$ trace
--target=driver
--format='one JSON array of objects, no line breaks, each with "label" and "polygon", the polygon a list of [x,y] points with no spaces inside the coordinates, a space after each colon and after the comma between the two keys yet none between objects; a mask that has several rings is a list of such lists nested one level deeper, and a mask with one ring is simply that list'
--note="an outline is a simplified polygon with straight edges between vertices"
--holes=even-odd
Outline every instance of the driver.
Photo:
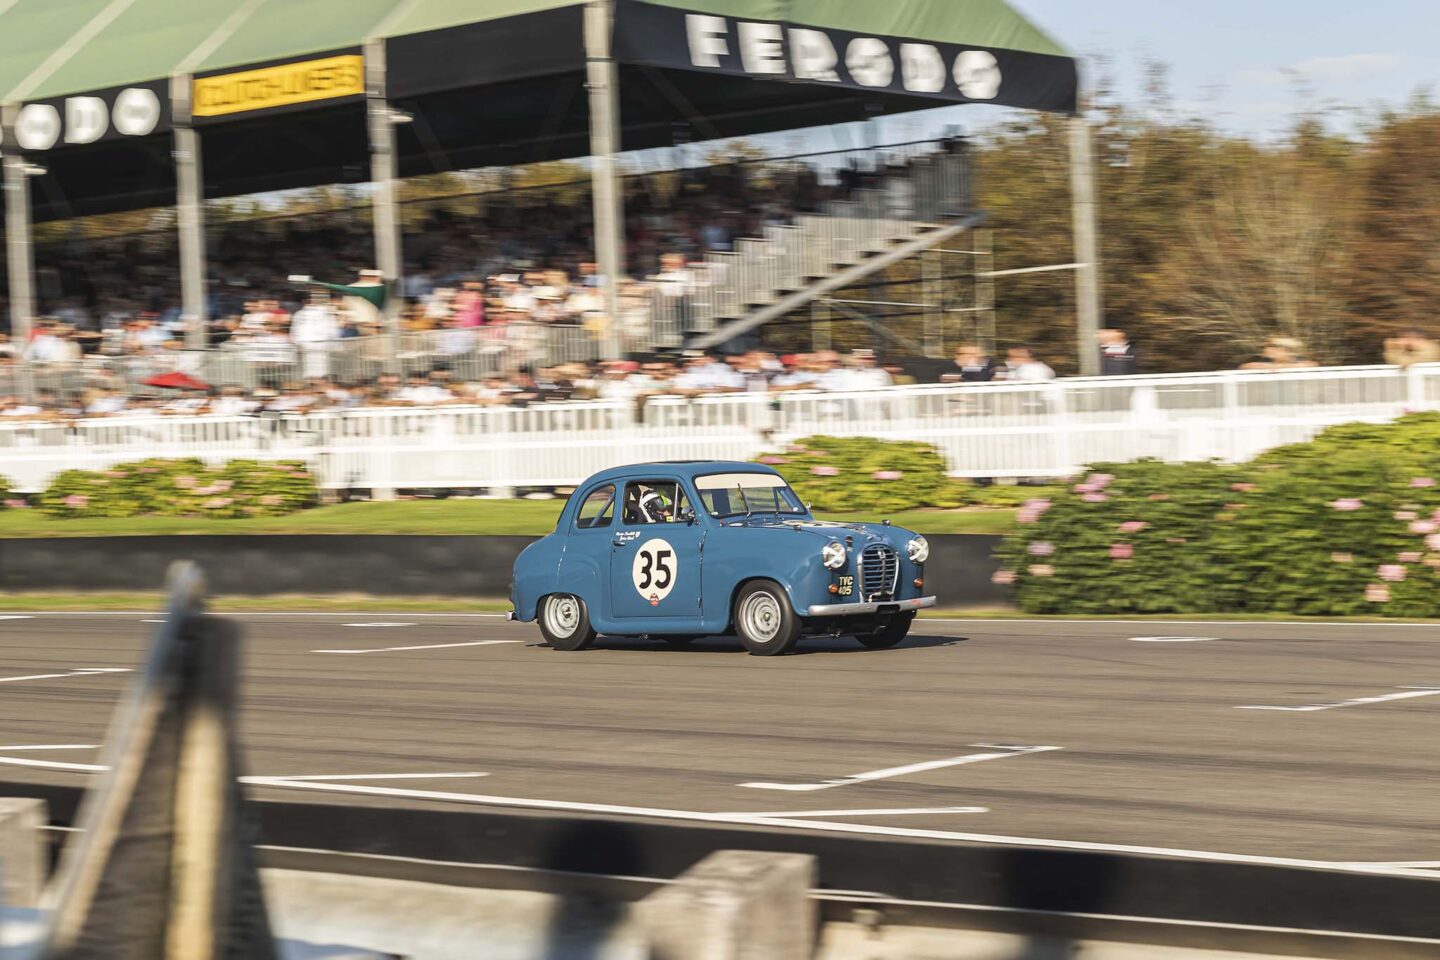
[{"label": "driver", "polygon": [[650,523],[669,523],[673,516],[673,512],[663,496],[653,489],[648,490],[639,497],[638,504],[638,511],[643,521]]}]

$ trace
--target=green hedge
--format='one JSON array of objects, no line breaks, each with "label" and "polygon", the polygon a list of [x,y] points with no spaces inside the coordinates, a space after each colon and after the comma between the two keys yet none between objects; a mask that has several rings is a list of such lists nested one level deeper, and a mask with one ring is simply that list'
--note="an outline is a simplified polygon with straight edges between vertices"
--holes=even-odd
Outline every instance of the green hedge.
[{"label": "green hedge", "polygon": [[319,497],[315,479],[303,462],[235,460],[214,468],[197,458],[151,459],[121,464],[102,470],[69,470],[61,472],[35,501],[38,511],[57,518],[151,516],[225,518],[280,516],[317,505]]},{"label": "green hedge", "polygon": [[794,443],[783,453],[774,453],[759,457],[759,462],[774,466],[803,500],[819,511],[895,511],[926,507],[957,507],[965,504],[967,485],[947,477],[945,461],[932,445],[916,442],[893,442],[864,437],[813,436]]},{"label": "green hedge", "polygon": [[1101,465],[1056,497],[1028,502],[1019,513],[1022,532],[1006,539],[998,582],[1015,584],[1021,608],[1038,613],[1276,612],[1323,616],[1370,614],[1411,617],[1440,616],[1440,414],[1415,414],[1385,425],[1351,424],[1326,430],[1313,442],[1276,449],[1245,465],[1136,463]]}]

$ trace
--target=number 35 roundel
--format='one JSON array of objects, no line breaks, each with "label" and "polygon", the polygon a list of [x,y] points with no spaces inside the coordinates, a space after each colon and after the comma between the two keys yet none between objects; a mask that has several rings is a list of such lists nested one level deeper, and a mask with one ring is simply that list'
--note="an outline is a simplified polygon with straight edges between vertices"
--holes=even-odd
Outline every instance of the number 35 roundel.
[{"label": "number 35 roundel", "polygon": [[641,545],[632,565],[632,580],[638,593],[653,606],[657,606],[673,589],[678,569],[678,559],[674,549],[665,539],[649,539]]}]

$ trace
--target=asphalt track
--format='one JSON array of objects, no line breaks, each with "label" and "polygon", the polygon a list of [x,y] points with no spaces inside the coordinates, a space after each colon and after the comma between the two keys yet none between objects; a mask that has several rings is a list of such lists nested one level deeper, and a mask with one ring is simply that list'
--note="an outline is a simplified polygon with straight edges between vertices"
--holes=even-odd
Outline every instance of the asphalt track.
[{"label": "asphalt track", "polygon": [[[732,639],[705,640],[678,650],[643,641],[604,640],[590,651],[563,654],[542,645],[535,627],[487,615],[370,614],[241,614],[247,637],[243,737],[258,796],[296,800],[413,806],[472,804],[613,815],[763,824],[773,828],[983,840],[1024,845],[1174,850],[1219,859],[1320,863],[1384,872],[1440,877],[1440,626],[923,620],[901,648],[870,652],[847,640],[806,640],[796,656],[748,657]],[[0,780],[82,783],[90,776],[113,704],[154,625],[134,613],[9,615],[0,619]]]}]

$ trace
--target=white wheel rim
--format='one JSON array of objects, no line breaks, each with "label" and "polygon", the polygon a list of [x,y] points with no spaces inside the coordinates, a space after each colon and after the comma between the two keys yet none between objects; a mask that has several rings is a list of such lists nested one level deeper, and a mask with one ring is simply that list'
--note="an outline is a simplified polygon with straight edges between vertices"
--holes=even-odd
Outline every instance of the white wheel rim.
[{"label": "white wheel rim", "polygon": [[747,636],[758,643],[767,643],[775,639],[781,629],[782,615],[780,605],[774,596],[767,592],[758,592],[748,596],[742,604],[740,614],[741,624]]},{"label": "white wheel rim", "polygon": [[547,602],[545,610],[545,623],[550,632],[558,637],[569,637],[578,629],[580,618],[580,608],[578,600],[574,597],[566,595],[565,596],[553,597]]}]

